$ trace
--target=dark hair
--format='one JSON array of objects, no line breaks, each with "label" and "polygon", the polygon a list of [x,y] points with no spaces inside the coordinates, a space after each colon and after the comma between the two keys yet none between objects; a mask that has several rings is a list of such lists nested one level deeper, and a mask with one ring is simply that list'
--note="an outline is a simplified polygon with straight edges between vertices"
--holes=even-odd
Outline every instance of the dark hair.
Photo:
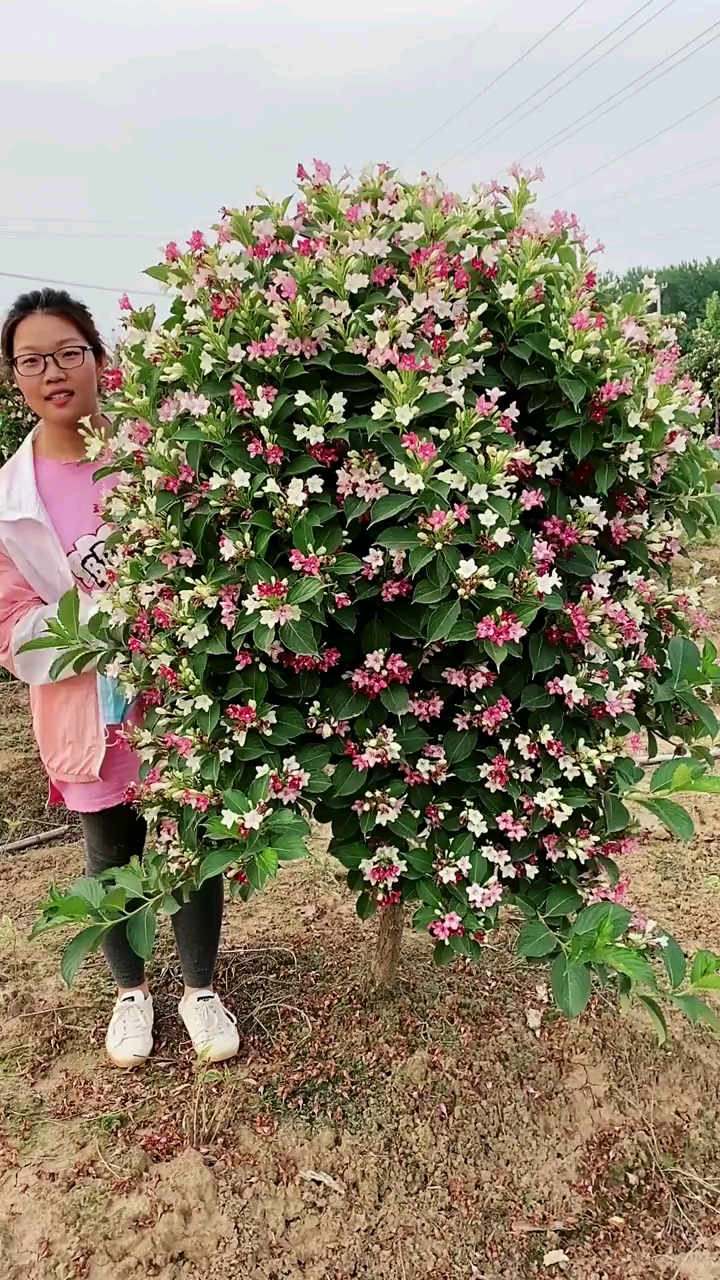
[{"label": "dark hair", "polygon": [[36,313],[41,312],[66,319],[74,324],[92,350],[96,359],[100,359],[105,353],[105,348],[96,324],[89,310],[84,303],[71,297],[66,291],[46,287],[20,295],[12,305],[3,324],[0,339],[0,346],[4,363],[9,364],[14,354],[14,339],[17,328],[22,320]]}]

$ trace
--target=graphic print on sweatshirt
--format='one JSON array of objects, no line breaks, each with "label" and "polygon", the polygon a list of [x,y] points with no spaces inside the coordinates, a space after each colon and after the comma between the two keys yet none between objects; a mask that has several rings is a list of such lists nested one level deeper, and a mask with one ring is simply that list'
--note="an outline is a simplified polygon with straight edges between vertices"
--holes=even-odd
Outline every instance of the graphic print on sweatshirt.
[{"label": "graphic print on sweatshirt", "polygon": [[95,534],[82,535],[75,543],[68,555],[68,562],[72,575],[79,586],[89,593],[106,588],[107,582],[107,574],[104,557],[105,541],[113,528],[107,524],[101,524]]}]

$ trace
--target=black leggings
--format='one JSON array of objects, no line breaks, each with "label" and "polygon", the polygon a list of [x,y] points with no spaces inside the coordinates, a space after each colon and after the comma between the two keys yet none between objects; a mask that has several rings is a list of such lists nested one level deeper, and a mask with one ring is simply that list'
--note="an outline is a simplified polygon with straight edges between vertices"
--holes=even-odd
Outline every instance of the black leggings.
[{"label": "black leggings", "polygon": [[[218,950],[223,911],[223,876],[217,876],[209,880],[172,914],[171,918],[185,985],[202,989],[211,985]],[[142,857],[146,834],[146,821],[129,805],[119,805],[99,812],[80,814],[86,845],[86,866],[88,876],[97,876],[108,869],[125,864],[134,856]],[[145,979],[144,962],[129,945],[124,924],[120,924],[107,933],[103,946],[103,952],[118,986],[129,989],[141,986]]]}]

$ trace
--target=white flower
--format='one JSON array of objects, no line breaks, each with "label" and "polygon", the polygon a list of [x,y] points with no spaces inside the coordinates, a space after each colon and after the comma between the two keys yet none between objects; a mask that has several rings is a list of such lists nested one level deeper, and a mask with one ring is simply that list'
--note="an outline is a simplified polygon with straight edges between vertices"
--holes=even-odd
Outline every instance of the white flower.
[{"label": "white flower", "polygon": [[226,828],[231,829],[239,822],[239,815],[228,809],[224,809],[221,814],[221,822]]},{"label": "white flower", "polygon": [[287,489],[286,498],[288,505],[299,507],[303,505],[306,499],[306,494],[302,479],[298,477],[293,477],[290,482]]},{"label": "white flower", "polygon": [[512,282],[507,282],[501,286],[498,291],[500,298],[506,301],[511,301],[518,295],[518,285]]},{"label": "white flower", "polygon": [[228,348],[228,358],[231,362],[240,363],[244,360],[245,354],[245,348],[240,344],[236,344]]},{"label": "white flower", "polygon": [[252,478],[251,474],[243,469],[239,468],[232,474],[231,479],[234,486],[239,489],[244,489],[249,488]]},{"label": "white flower", "polygon": [[312,403],[312,399],[306,391],[300,389],[295,396],[295,403],[297,407],[302,407],[308,404]]},{"label": "white flower", "polygon": [[268,419],[272,412],[272,403],[263,397],[253,401],[253,411],[255,416],[262,420]]},{"label": "white flower", "polygon": [[478,520],[485,528],[490,529],[496,524],[499,518],[498,513],[490,508],[488,508],[478,516]]},{"label": "white flower", "polygon": [[349,273],[346,279],[346,287],[348,292],[352,293],[369,286],[369,276],[363,273]]},{"label": "white flower", "polygon": [[212,354],[207,350],[203,350],[200,357],[200,366],[203,373],[207,374],[211,373],[214,363]]},{"label": "white flower", "polygon": [[324,481],[322,477],[318,475],[310,475],[305,482],[305,487],[309,493],[317,494],[323,491]]},{"label": "white flower", "polygon": [[344,422],[344,412],[347,401],[345,396],[341,391],[333,394],[330,398],[329,404],[332,411],[332,416],[331,421],[338,423]]},{"label": "white flower", "polygon": [[213,701],[208,694],[201,694],[193,699],[193,705],[195,709],[202,711],[209,711],[213,705]]},{"label": "white flower", "polygon": [[249,830],[258,830],[267,815],[268,814],[255,808],[249,810],[242,815],[242,824]]},{"label": "white flower", "polygon": [[557,588],[561,587],[561,581],[556,570],[553,569],[549,574],[540,575],[537,577],[536,588],[538,594],[543,595],[549,595]]},{"label": "white flower", "polygon": [[381,419],[387,415],[389,407],[386,402],[381,400],[374,403],[371,409],[371,417],[376,421]]},{"label": "white flower", "polygon": [[405,482],[411,494],[415,494],[425,489],[424,479],[417,473],[410,472]]},{"label": "white flower", "polygon": [[390,476],[396,484],[400,485],[406,483],[409,473],[407,466],[397,461],[390,470]]},{"label": "white flower", "polygon": [[417,407],[410,405],[402,405],[395,408],[395,416],[396,420],[400,425],[409,426],[411,422],[417,415],[418,411]]},{"label": "white flower", "polygon": [[491,536],[491,540],[499,547],[507,546],[513,540],[513,536],[509,528],[505,527],[500,528],[495,530]]},{"label": "white flower", "polygon": [[279,484],[273,477],[269,477],[264,484],[263,491],[266,494],[279,494],[281,491]]},{"label": "white flower", "polygon": [[469,831],[477,837],[487,833],[488,829],[487,824],[480,811],[473,809],[467,810],[467,826]]},{"label": "white flower", "polygon": [[478,505],[487,501],[488,495],[488,487],[486,484],[476,483],[470,489],[468,495],[471,502]]},{"label": "white flower", "polygon": [[457,569],[457,575],[460,579],[465,580],[472,578],[477,572],[477,565],[474,559],[461,560]]}]

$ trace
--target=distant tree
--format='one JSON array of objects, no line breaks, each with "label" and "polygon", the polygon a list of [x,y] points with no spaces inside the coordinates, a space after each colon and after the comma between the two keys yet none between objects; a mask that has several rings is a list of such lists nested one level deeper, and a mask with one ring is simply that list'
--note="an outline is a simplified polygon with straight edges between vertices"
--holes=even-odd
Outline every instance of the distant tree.
[{"label": "distant tree", "polygon": [[706,303],[712,294],[720,291],[720,258],[708,259],[704,262],[694,261],[653,269],[642,266],[632,267],[620,277],[609,277],[607,283],[617,296],[639,291],[644,276],[654,276],[662,290],[662,310],[665,315],[685,314],[687,327],[681,337],[684,348],[688,349],[692,332],[704,316]]},{"label": "distant tree", "polygon": [[692,332],[687,354],[684,361],[685,368],[693,377],[699,381],[714,404],[716,433],[720,428],[720,293],[714,292],[707,300],[703,319],[698,323]]},{"label": "distant tree", "polygon": [[6,461],[19,445],[36,420],[13,381],[0,372],[0,466]]}]

